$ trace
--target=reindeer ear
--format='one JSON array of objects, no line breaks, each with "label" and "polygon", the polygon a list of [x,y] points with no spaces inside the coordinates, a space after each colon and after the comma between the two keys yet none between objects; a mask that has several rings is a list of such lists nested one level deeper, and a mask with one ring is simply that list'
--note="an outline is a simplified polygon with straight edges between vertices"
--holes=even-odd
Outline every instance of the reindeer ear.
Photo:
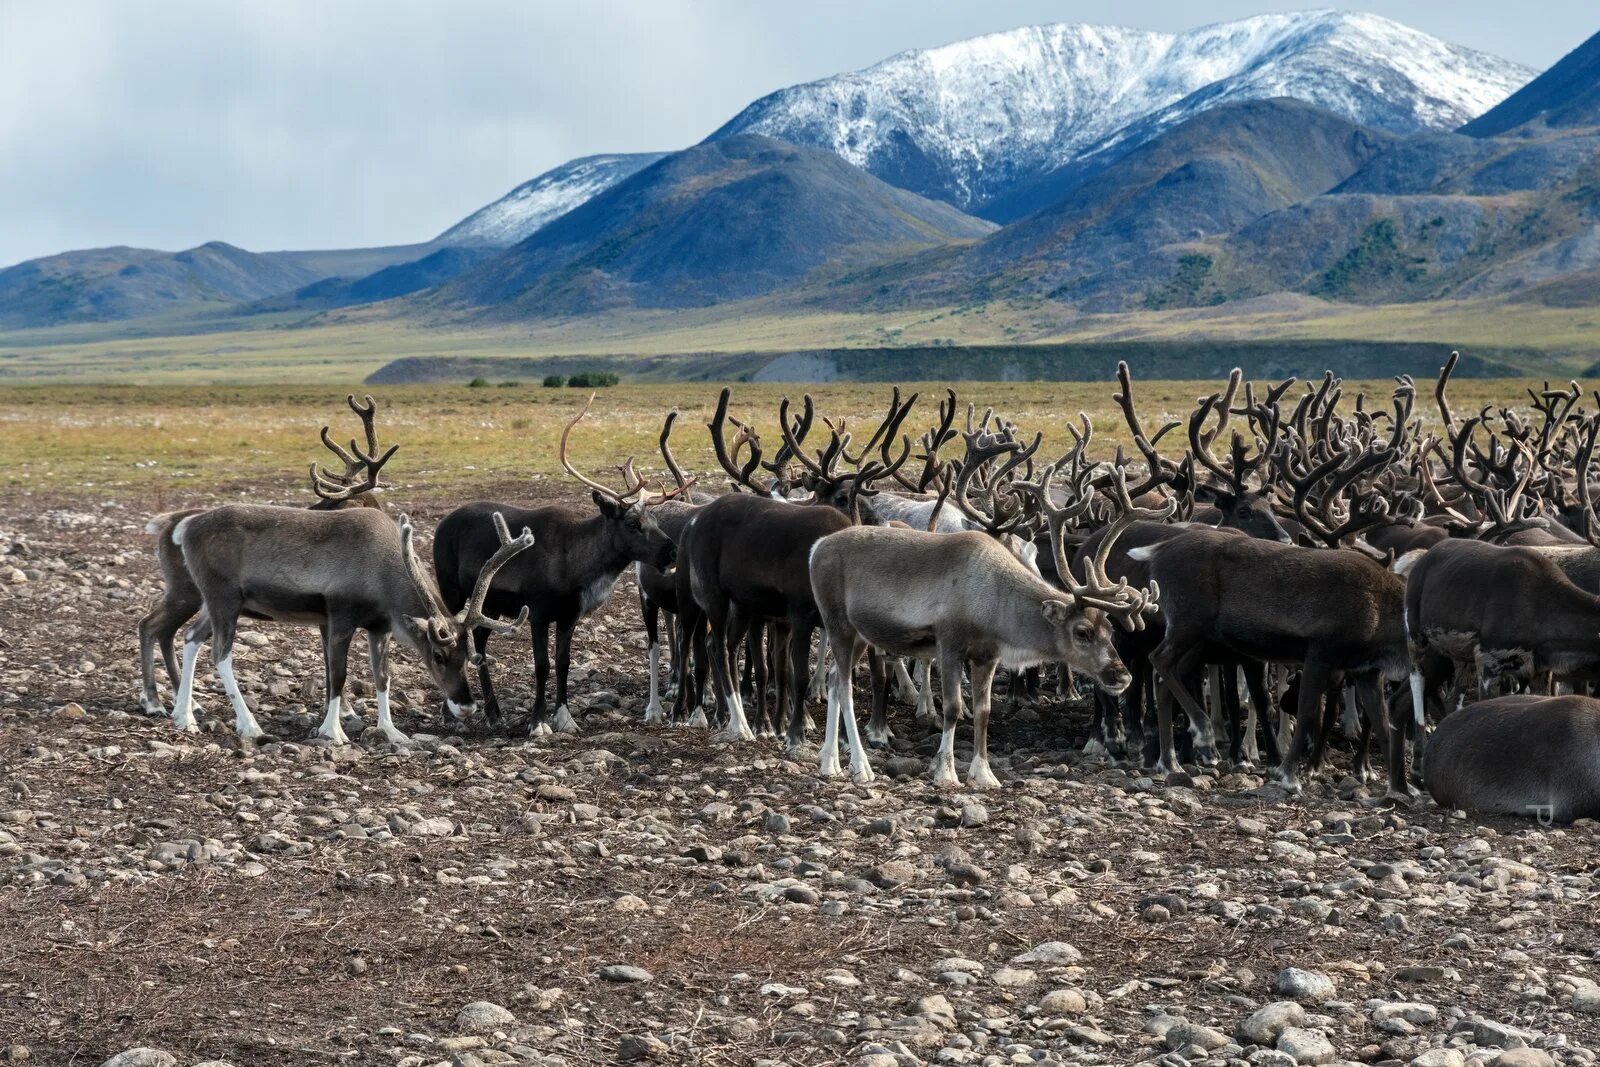
[{"label": "reindeer ear", "polygon": [[1042,603],[1042,612],[1046,619],[1054,626],[1063,626],[1071,616],[1074,608],[1064,601],[1049,599]]},{"label": "reindeer ear", "polygon": [[426,617],[411,616],[407,615],[401,617],[400,621],[407,634],[414,642],[425,643],[428,637],[430,620]]},{"label": "reindeer ear", "polygon": [[614,519],[619,517],[625,512],[625,507],[621,507],[614,501],[606,497],[597,491],[591,493],[594,502],[604,516]]}]

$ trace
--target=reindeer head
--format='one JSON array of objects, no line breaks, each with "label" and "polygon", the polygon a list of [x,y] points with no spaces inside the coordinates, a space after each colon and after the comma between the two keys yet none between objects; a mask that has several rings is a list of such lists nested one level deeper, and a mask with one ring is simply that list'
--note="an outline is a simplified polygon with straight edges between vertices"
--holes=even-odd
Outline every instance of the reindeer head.
[{"label": "reindeer head", "polygon": [[668,418],[662,437],[662,450],[679,485],[666,492],[648,492],[643,478],[637,474],[631,456],[621,467],[625,488],[620,492],[582,474],[570,462],[567,452],[570,433],[587,412],[594,399],[592,395],[575,417],[566,424],[560,442],[559,457],[564,470],[592,490],[592,498],[605,521],[607,536],[615,549],[632,561],[643,563],[665,572],[672,568],[676,559],[676,544],[660,527],[650,512],[652,506],[686,493],[695,480],[684,477],[671,457],[666,441],[676,414]]},{"label": "reindeer head", "polygon": [[[1178,502],[1171,498],[1159,509],[1134,507],[1128,492],[1126,467],[1114,467],[1106,486],[1114,511],[1094,555],[1082,557],[1082,581],[1078,580],[1070,566],[1066,549],[1066,529],[1088,516],[1096,497],[1091,485],[1096,473],[1080,461],[1093,429],[1085,415],[1085,430],[1062,464],[1044,467],[1037,480],[1015,482],[1016,492],[1032,497],[1033,508],[1046,524],[1065,595],[1044,600],[1042,611],[1053,632],[1056,658],[1095,679],[1097,685],[1115,695],[1131,683],[1131,675],[1115,650],[1113,621],[1130,631],[1144,628],[1146,617],[1157,610],[1158,587],[1152,582],[1148,589],[1133,588],[1125,579],[1112,583],[1105,569],[1113,543],[1127,527],[1140,520],[1164,521],[1174,513]],[[1073,471],[1065,504],[1057,502],[1050,485],[1059,465]]]},{"label": "reindeer head", "polygon": [[527,528],[513,540],[500,512],[493,513],[493,521],[501,545],[480,571],[472,593],[462,611],[452,614],[446,611],[434,580],[416,556],[413,543],[413,527],[405,514],[399,518],[402,555],[412,578],[430,609],[429,615],[403,616],[396,634],[417,652],[442,692],[452,716],[467,720],[477,708],[467,677],[467,668],[479,666],[481,659],[473,650],[473,632],[480,628],[503,634],[513,632],[526,622],[529,612],[525,605],[517,619],[510,622],[485,617],[482,607],[496,573],[514,556],[532,546],[535,538]]}]

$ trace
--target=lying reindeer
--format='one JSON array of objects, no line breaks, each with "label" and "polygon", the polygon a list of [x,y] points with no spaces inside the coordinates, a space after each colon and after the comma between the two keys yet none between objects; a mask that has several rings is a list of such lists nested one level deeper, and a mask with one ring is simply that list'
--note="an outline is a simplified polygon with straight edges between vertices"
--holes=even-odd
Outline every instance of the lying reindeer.
[{"label": "lying reindeer", "polygon": [[1589,697],[1517,695],[1482,701],[1445,716],[1428,741],[1424,758],[1424,784],[1440,806],[1485,813],[1523,815],[1564,824],[1580,818],[1600,818],[1600,701]]}]

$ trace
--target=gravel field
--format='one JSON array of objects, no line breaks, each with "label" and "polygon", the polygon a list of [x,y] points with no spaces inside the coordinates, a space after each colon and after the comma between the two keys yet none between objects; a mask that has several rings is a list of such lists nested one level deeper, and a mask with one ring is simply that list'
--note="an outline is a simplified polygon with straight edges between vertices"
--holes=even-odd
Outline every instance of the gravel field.
[{"label": "gravel field", "polygon": [[[1384,805],[1343,774],[1349,751],[1294,800],[1253,774],[1194,773],[1194,788],[1168,788],[1132,770],[1082,756],[1087,710],[1058,703],[996,714],[991,747],[1003,788],[986,794],[934,791],[926,771],[935,740],[896,707],[894,751],[875,753],[875,784],[825,783],[772,742],[723,745],[699,730],[642,727],[645,640],[630,579],[577,639],[572,683],[581,733],[549,739],[440,732],[435,693],[417,664],[398,656],[396,718],[414,742],[397,748],[348,719],[349,747],[311,741],[322,710],[320,651],[311,631],[245,625],[236,672],[271,739],[242,751],[208,656],[202,657],[199,736],[138,712],[136,623],[160,589],[144,526],[154,499],[113,502],[35,491],[0,502],[0,1062],[155,1067],[202,1064],[578,1065],[625,1062],[692,1064],[1248,1064],[1396,1063],[1432,1067],[1593,1063],[1600,1048],[1600,943],[1595,825],[1551,826]],[[526,644],[497,641],[502,701],[521,709],[533,676]],[[364,655],[352,654],[352,710],[372,716]],[[418,508],[427,529],[445,510]]]}]

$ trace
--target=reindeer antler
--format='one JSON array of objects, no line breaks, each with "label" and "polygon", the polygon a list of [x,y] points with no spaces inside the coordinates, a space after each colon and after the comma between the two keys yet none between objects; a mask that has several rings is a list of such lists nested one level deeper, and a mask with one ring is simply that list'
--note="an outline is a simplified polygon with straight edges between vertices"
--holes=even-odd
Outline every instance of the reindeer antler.
[{"label": "reindeer antler", "polygon": [[663,493],[647,492],[645,481],[635,472],[633,457],[628,457],[621,469],[628,488],[621,493],[585,475],[575,468],[568,458],[567,449],[571,431],[586,414],[592,404],[596,394],[592,392],[582,409],[564,426],[559,445],[559,461],[567,473],[589,488],[619,505],[626,506],[636,498],[645,505],[657,504],[686,492],[694,483],[694,479],[681,480],[681,472],[674,471],[675,476],[679,476],[679,483],[676,488]]},{"label": "reindeer antler", "polygon": [[[331,475],[316,463],[309,465],[313,491],[323,500],[336,503],[367,493],[377,492],[384,488],[380,481],[381,470],[398,450],[399,444],[392,445],[380,453],[375,427],[375,401],[371,395],[364,396],[363,402],[358,404],[353,394],[348,394],[347,403],[361,420],[367,445],[364,451],[353,438],[347,450],[332,440],[329,426],[325,425],[320,432],[322,443],[346,466],[343,475]],[[362,474],[361,482],[354,481],[358,472]]]},{"label": "reindeer antler", "polygon": [[507,622],[485,616],[483,606],[496,574],[510,559],[533,545],[534,537],[530,529],[524,527],[520,535],[513,540],[502,514],[497,511],[491,514],[500,546],[479,571],[472,594],[461,612],[456,614],[455,620],[466,632],[481,628],[497,634],[508,634],[520,628],[529,618],[529,608],[525,603],[515,621]]}]

